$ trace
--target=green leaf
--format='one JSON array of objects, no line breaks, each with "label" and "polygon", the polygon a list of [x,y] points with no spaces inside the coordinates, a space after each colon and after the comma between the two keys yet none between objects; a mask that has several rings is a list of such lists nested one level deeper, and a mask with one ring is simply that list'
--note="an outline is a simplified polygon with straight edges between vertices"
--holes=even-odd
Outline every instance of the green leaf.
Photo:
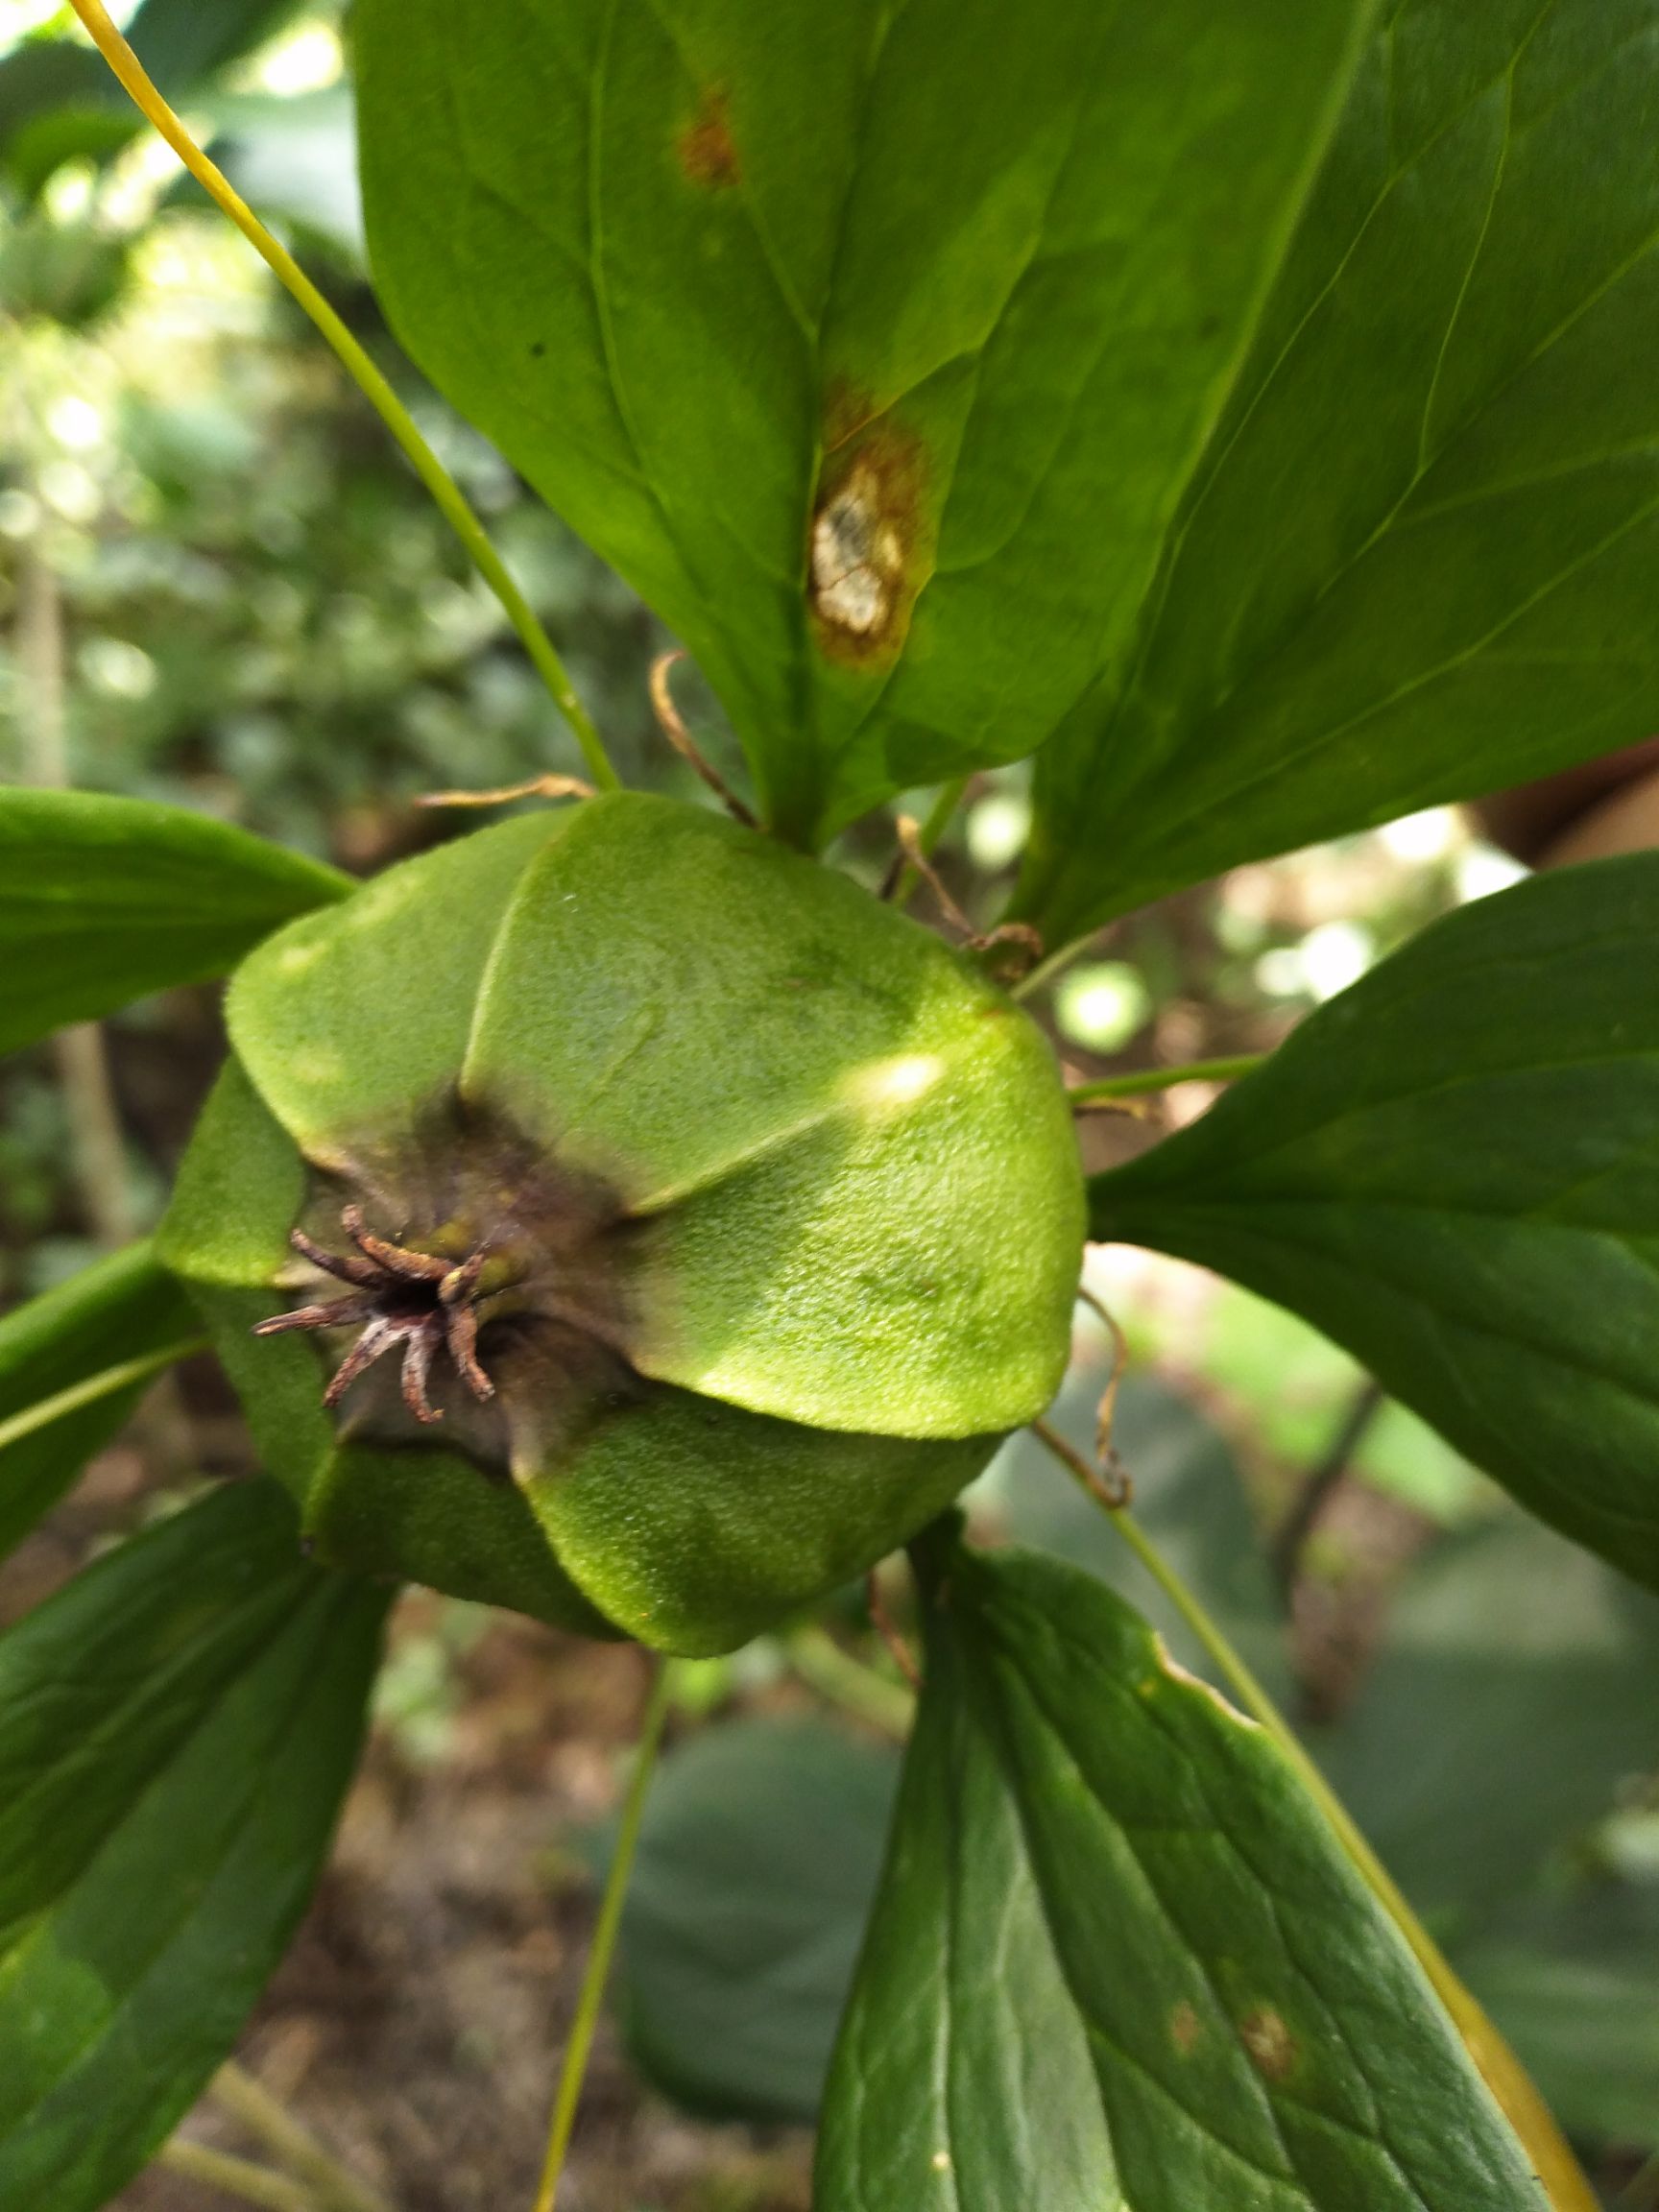
[{"label": "green leaf", "polygon": [[1659,345],[1659,177],[1649,156],[1649,117],[1659,91],[1659,39],[1649,0],[1499,0],[1455,9],[1436,0],[1391,0],[1250,350],[1179,514],[1127,667],[1080,704],[1042,758],[1034,846],[1019,906],[1056,947],[1116,912],[1244,860],[1517,781],[1645,736],[1659,714],[1659,645],[1650,613],[1659,583],[1659,390],[1647,368]]},{"label": "green leaf", "polygon": [[1575,1896],[1540,1900],[1514,1914],[1477,1948],[1458,1954],[1459,1966],[1567,2127],[1581,2136],[1659,2149],[1659,1889],[1651,1883],[1637,1885],[1602,1881]]},{"label": "green leaf", "polygon": [[866,0],[782,12],[765,0],[674,0],[633,10],[602,0],[464,11],[445,0],[365,0],[355,12],[367,216],[377,284],[398,334],[429,374],[686,640],[733,715],[775,827],[809,842],[899,787],[1029,753],[1123,646],[1180,490],[1218,409],[1358,49],[1369,0],[1288,10],[1268,0],[1122,11],[1047,0],[1022,10],[1016,36],[996,0]]},{"label": "green leaf", "polygon": [[[84,154],[102,160],[119,149],[143,127],[128,97],[99,55],[68,37],[26,39],[0,62],[0,158],[28,193],[36,193],[61,163]],[[205,9],[199,0],[144,0],[127,23],[125,36],[164,95],[175,103],[250,52],[296,11],[296,0],[217,0]]]},{"label": "green leaf", "polygon": [[1390,1605],[1382,1647],[1352,1705],[1334,1726],[1309,1732],[1309,1743],[1334,1788],[1416,1907],[1455,1945],[1471,1940],[1542,1873],[1546,1861],[1611,1810],[1618,1786],[1659,1766],[1659,1715],[1652,1690],[1659,1665],[1659,1602],[1507,1505],[1499,1518],[1441,1540],[1410,1572]]},{"label": "green leaf", "polygon": [[820,2140],[819,2212],[999,2212],[1028,2202],[1050,2212],[1182,2212],[1232,2204],[1281,2212],[1544,2212],[1544,2194],[1410,1955],[1267,1737],[1168,1661],[1146,1625],[1094,1578],[1035,1554],[953,1552],[940,1564],[927,1622],[927,1673],[885,1878],[834,2064]]},{"label": "green leaf", "polygon": [[294,1515],[275,1485],[263,1482],[218,1491],[95,1565],[0,1640],[0,2201],[37,2212],[92,2212],[119,2189],[164,2138],[228,2052],[310,1894],[358,1748],[386,1595],[306,1566],[298,1555]]},{"label": "green leaf", "polygon": [[84,1463],[120,1428],[146,1385],[140,1379],[72,1408],[6,1443],[6,1425],[109,1371],[192,1342],[201,1334],[191,1305],[146,1240],[96,1262],[66,1282],[0,1319],[0,1556],[5,1555],[67,1489]]},{"label": "green leaf", "polygon": [[67,1022],[103,1016],[150,992],[222,975],[252,946],[286,920],[343,896],[352,885],[338,872],[204,816],[143,800],[11,787],[0,792],[0,1051],[14,1049]]},{"label": "green leaf", "polygon": [[1233,1088],[1202,1120],[1092,1186],[1093,1235],[1152,1246],[1215,1268],[1313,1321],[1530,1509],[1637,1579],[1659,1587],[1659,993],[1651,951],[1659,932],[1659,856],[1645,854],[1537,878],[1443,919],[1304,1023],[1264,1068]]},{"label": "green leaf", "polygon": [[652,2083],[693,2112],[758,2121],[813,2118],[877,1881],[898,1777],[898,1755],[817,1721],[740,1719],[694,1735],[665,1759],[652,1787],[622,1927],[616,1997],[631,2054]]}]

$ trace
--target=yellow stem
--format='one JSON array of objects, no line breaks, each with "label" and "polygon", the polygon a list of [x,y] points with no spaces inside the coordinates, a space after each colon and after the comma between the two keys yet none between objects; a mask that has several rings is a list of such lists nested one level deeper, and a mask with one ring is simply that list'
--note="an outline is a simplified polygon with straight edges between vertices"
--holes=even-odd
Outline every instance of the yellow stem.
[{"label": "yellow stem", "polygon": [[315,325],[386,424],[493,591],[576,737],[594,783],[604,789],[619,788],[618,778],[548,636],[456,485],[374,362],[288,252],[274,237],[191,136],[152,81],[99,0],[69,0],[72,7],[108,66],[149,122],[263,259]]},{"label": "yellow stem", "polygon": [[1533,2163],[1555,2212],[1599,2212],[1597,2200],[1552,2115],[1501,2034],[1456,1975],[1268,1695],[1196,1598],[1125,1507],[1112,1503],[1094,1469],[1046,1421],[1033,1422],[1033,1431],[1107,1516],[1183,1617],[1251,1716],[1267,1731],[1327,1820],[1342,1849],[1396,1924],[1457,2030],[1476,2065]]}]

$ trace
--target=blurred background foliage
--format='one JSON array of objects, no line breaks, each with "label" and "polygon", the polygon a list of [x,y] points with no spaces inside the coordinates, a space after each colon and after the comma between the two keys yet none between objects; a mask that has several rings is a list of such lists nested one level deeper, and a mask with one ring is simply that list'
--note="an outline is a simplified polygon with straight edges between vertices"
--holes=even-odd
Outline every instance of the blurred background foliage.
[{"label": "blurred background foliage", "polygon": [[[438,786],[493,786],[581,762],[504,621],[356,390],[255,259],[132,124],[63,7],[12,0],[0,19],[0,781],[66,781],[199,807],[365,873],[455,827],[411,803]],[[1503,1504],[1495,1491],[1301,1323],[1180,1264],[1117,1249],[1091,1255],[1091,1285],[1125,1326],[1135,1358],[1118,1433],[1151,1526],[1304,1724],[1349,1801],[1530,2063],[1605,2186],[1658,2203],[1659,2097],[1659,1607]],[[808,2119],[875,1866],[909,1694],[852,1596],[793,1633],[682,1671],[678,1740],[659,1790],[629,1929],[621,2008],[636,2057],[664,2096],[765,2128]],[[628,781],[700,795],[652,723],[645,675],[668,640],[644,608],[423,385],[384,331],[362,265],[347,61],[338,9],[268,0],[147,0],[113,12],[241,189],[286,237],[398,388],[523,580]],[[1517,872],[1449,808],[1239,871],[1120,923],[1056,980],[1046,1010],[1074,1077],[1260,1050],[1441,909],[1498,888]],[[177,993],[0,1067],[0,1305],[28,1296],[152,1220],[221,1047],[213,993]],[[406,1605],[379,1701],[382,1752],[412,1783],[454,1766],[489,1619],[420,1598]],[[1013,1444],[973,1498],[981,1534],[1054,1545],[1121,1583],[1196,1661],[1099,1523],[1028,1444]],[[139,1473],[76,1538],[100,1542],[239,1449],[209,1376],[153,1398],[135,1430]],[[976,920],[994,920],[1027,830],[1025,770],[975,777],[940,851],[945,879]],[[765,2133],[696,2160],[672,2186],[622,2176],[616,2203],[754,2206],[800,2201],[801,2152]],[[1082,1125],[1090,1164],[1105,1164],[1204,1110],[1214,1090],[1194,1080]],[[1063,1415],[1082,1443],[1104,1375],[1102,1337],[1085,1319]],[[697,737],[735,781],[742,770],[711,699],[685,670],[677,681]],[[894,846],[885,815],[850,832],[835,859],[874,882]],[[597,1831],[546,1844],[554,1890],[604,1850]]]}]

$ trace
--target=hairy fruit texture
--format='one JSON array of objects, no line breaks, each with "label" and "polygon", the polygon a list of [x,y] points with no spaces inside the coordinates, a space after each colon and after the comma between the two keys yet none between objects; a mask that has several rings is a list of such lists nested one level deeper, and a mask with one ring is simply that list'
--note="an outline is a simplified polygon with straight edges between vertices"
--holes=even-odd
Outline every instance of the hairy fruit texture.
[{"label": "hairy fruit texture", "polygon": [[1002,1434],[1043,1409],[1064,1370],[1083,1230],[1081,1183],[1070,1117],[1049,1049],[1031,1022],[966,961],[841,877],[699,807],[629,793],[506,822],[395,868],[347,902],[287,926],[244,963],[228,1000],[234,1055],[204,1115],[161,1238],[166,1258],[194,1287],[272,1465],[294,1487],[323,1555],[677,1651],[725,1649],[870,1564],[930,1519],[983,1464]]}]

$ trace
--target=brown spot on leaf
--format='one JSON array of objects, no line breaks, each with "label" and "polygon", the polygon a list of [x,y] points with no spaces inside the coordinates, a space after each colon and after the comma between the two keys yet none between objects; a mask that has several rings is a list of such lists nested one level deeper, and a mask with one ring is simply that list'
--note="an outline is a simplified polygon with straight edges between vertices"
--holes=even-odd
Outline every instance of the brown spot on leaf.
[{"label": "brown spot on leaf", "polygon": [[1178,2053],[1185,2057],[1195,2046],[1201,2032],[1201,2026],[1196,2011],[1189,2002],[1183,2000],[1175,2005],[1170,2015],[1170,2035]]},{"label": "brown spot on leaf", "polygon": [[1246,2016],[1238,2025],[1239,2036],[1252,2062],[1260,2074],[1270,2081],[1283,2081],[1292,2072],[1298,2056],[1296,2043],[1283,2018],[1273,2009],[1263,2007]]},{"label": "brown spot on leaf", "polygon": [[923,474],[921,445],[844,391],[831,397],[827,418],[827,456],[811,526],[809,552],[809,597],[821,648],[832,658],[855,664],[890,660],[901,647],[919,585],[920,495]]},{"label": "brown spot on leaf", "polygon": [[678,137],[676,151],[683,173],[692,184],[712,191],[728,189],[741,181],[741,168],[730,125],[728,102],[724,91],[711,87],[704,92],[696,114]]}]

